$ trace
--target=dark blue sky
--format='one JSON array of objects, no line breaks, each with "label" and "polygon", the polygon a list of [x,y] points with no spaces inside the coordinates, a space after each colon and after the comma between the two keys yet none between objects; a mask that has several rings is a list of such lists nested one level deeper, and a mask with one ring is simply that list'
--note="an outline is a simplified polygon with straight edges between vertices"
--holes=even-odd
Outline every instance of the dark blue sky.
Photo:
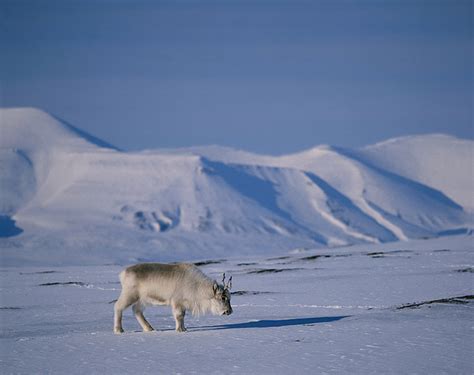
[{"label": "dark blue sky", "polygon": [[473,138],[473,2],[460,0],[430,1],[187,1],[2,1],[0,5],[0,38],[2,49],[0,61],[1,105],[40,107],[121,148],[129,150],[209,144],[220,144],[259,152],[276,154],[299,150],[323,143],[347,146],[360,146],[398,135],[438,132]]}]

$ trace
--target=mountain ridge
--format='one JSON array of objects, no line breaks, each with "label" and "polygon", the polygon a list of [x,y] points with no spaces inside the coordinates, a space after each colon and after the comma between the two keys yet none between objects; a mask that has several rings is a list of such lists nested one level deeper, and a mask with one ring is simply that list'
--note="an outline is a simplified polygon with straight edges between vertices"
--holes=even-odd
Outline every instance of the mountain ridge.
[{"label": "mountain ridge", "polygon": [[[181,260],[209,255],[229,256],[233,254],[276,253],[302,247],[343,246],[360,243],[384,242],[437,236],[448,233],[470,232],[472,227],[472,209],[465,201],[465,191],[472,189],[472,179],[464,177],[472,171],[459,168],[450,175],[464,185],[455,190],[456,181],[445,185],[432,176],[429,185],[422,173],[420,182],[409,168],[407,174],[397,172],[397,159],[401,165],[410,165],[409,157],[417,157],[425,163],[427,171],[434,169],[416,148],[395,158],[396,149],[390,149],[392,165],[387,164],[380,146],[352,150],[335,146],[317,146],[298,153],[277,156],[261,155],[219,146],[136,152],[123,152],[89,134],[39,110],[19,110],[22,116],[5,116],[4,110],[0,110],[0,134],[8,133],[0,143],[0,175],[4,182],[0,188],[0,214],[12,221],[23,232],[3,230],[17,235],[0,235],[0,239],[8,250],[7,262],[41,262],[48,258],[46,250],[61,252],[56,261],[99,263],[143,259]],[[464,144],[460,159],[473,149],[473,142],[450,137],[427,137],[414,139],[409,137],[386,145],[424,141],[424,149],[438,148],[455,162],[458,145],[451,146],[452,142]],[[48,131],[34,140],[24,138],[39,122]]]}]

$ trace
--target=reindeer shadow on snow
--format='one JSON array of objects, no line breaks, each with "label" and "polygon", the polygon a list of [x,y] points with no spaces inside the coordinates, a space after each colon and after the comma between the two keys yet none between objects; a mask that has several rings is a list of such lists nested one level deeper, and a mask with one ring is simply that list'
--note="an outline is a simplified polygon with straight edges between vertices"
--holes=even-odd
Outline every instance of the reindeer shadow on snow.
[{"label": "reindeer shadow on snow", "polygon": [[284,319],[258,320],[246,322],[207,326],[195,327],[192,328],[193,331],[216,330],[234,329],[257,328],[274,328],[290,326],[301,326],[299,325],[307,326],[324,323],[328,323],[338,321],[345,318],[350,317],[349,315],[345,316],[314,317]]}]

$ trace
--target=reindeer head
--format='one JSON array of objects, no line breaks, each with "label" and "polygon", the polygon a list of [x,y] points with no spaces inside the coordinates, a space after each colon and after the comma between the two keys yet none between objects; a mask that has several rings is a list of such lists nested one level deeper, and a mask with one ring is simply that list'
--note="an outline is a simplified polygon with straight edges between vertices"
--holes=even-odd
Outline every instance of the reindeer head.
[{"label": "reindeer head", "polygon": [[230,291],[232,286],[232,278],[231,276],[227,282],[225,282],[225,272],[222,279],[222,286],[215,281],[214,280],[213,289],[214,294],[213,299],[213,310],[215,314],[222,315],[230,315],[233,311],[230,303],[231,297]]}]

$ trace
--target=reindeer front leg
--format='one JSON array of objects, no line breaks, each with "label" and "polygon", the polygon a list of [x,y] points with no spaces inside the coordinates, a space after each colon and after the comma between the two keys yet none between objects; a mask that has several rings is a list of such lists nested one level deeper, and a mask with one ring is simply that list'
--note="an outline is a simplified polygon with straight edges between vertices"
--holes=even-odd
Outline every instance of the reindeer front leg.
[{"label": "reindeer front leg", "polygon": [[173,315],[175,319],[176,327],[176,331],[179,332],[185,332],[186,330],[185,326],[184,325],[185,309],[182,307],[177,305],[173,305],[172,307],[173,311]]}]

